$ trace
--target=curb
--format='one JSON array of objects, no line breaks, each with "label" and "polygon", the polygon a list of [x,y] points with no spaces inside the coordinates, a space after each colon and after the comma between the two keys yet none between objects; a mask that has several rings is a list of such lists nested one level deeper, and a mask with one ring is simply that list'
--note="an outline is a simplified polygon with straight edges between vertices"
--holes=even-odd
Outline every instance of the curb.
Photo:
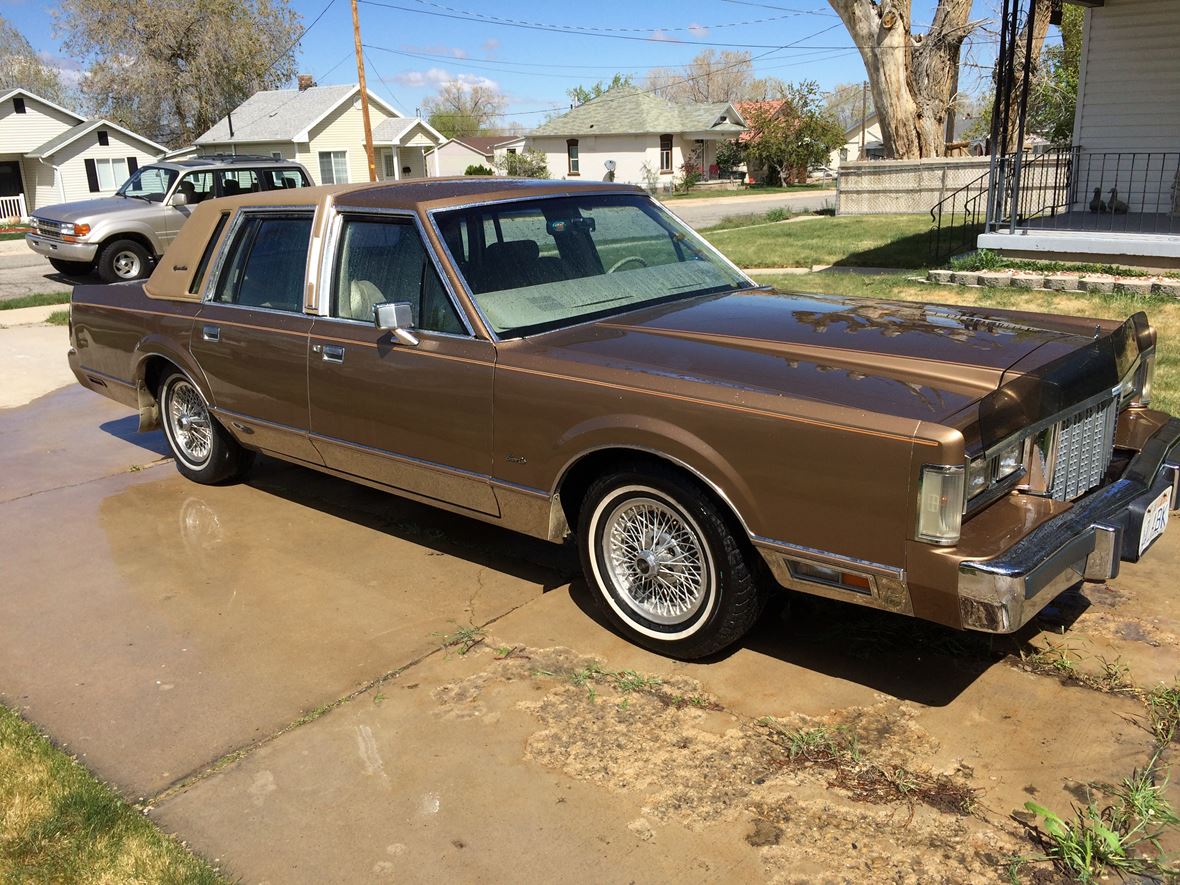
[{"label": "curb", "polygon": [[0,311],[0,329],[42,324],[46,322],[49,316],[56,312],[69,309],[69,303],[39,306]]}]

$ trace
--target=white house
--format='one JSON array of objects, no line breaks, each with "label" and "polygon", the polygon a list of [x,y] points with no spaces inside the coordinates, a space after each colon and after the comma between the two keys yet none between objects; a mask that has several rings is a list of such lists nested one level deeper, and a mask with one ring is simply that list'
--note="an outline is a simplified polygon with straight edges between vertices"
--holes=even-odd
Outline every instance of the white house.
[{"label": "white house", "polygon": [[463,176],[468,167],[474,165],[495,169],[495,164],[508,151],[516,152],[521,149],[524,141],[522,137],[498,136],[470,136],[448,139],[430,155],[431,163],[437,162],[440,176]]},{"label": "white house", "polygon": [[1065,0],[1085,8],[1079,87],[1071,147],[1047,150],[1009,172],[1008,186],[1016,190],[1016,199],[1005,198],[978,239],[978,246],[1016,256],[1180,267],[1180,52],[1180,21],[1176,0]]},{"label": "white house", "polygon": [[112,194],[139,165],[149,163],[165,152],[163,146],[102,118],[87,119],[27,90],[16,88],[0,94],[0,219],[24,218],[39,207]]},{"label": "white house", "polygon": [[885,158],[885,151],[878,114],[874,111],[847,129],[845,133],[845,144],[831,152],[828,165],[834,170],[839,168],[841,162]]},{"label": "white house", "polygon": [[[359,85],[312,86],[307,78],[301,78],[300,88],[263,91],[254,94],[193,142],[201,154],[231,153],[254,154],[302,162],[319,184],[362,182],[369,179]],[[378,179],[420,178],[440,174],[437,163],[427,164],[426,155],[447,140],[424,120],[405,115],[369,91],[368,100]]]},{"label": "white house", "polygon": [[585,178],[596,180],[607,178],[607,163],[614,163],[614,180],[661,189],[681,175],[684,162],[692,161],[706,179],[714,174],[717,142],[736,138],[746,128],[744,119],[732,103],[675,103],[631,86],[616,87],[535,129],[525,140],[528,147],[546,154],[551,177],[560,178]]}]

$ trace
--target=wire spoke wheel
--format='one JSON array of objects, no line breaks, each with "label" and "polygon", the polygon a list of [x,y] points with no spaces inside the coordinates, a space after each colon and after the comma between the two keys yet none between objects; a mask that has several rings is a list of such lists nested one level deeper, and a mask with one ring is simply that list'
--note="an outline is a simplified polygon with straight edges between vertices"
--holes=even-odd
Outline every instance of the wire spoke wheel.
[{"label": "wire spoke wheel", "polygon": [[173,383],[169,391],[167,406],[167,418],[172,439],[176,443],[177,453],[193,466],[198,468],[207,462],[212,450],[212,429],[207,409],[200,394],[188,380],[180,379]]},{"label": "wire spoke wheel", "polygon": [[710,580],[708,561],[698,529],[665,502],[649,497],[633,497],[624,501],[614,508],[605,519],[601,536],[602,554],[607,573],[621,600],[646,620],[663,625],[678,625],[690,619],[698,612],[708,595]]}]

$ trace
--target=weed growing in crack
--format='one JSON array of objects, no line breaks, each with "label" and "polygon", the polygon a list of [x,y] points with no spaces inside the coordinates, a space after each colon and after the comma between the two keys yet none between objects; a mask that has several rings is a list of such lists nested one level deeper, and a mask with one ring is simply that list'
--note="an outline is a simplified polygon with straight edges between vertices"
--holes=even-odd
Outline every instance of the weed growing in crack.
[{"label": "weed growing in crack", "polygon": [[1147,693],[1144,699],[1147,707],[1149,727],[1159,747],[1166,746],[1176,739],[1178,728],[1180,728],[1180,682],[1171,686],[1161,685]]},{"label": "weed growing in crack", "polygon": [[1118,657],[1111,661],[1101,657],[1096,658],[1101,671],[1097,674],[1086,672],[1079,666],[1087,657],[1068,646],[1050,644],[1047,648],[1033,651],[1020,649],[1020,667],[1028,672],[1054,677],[1065,683],[1081,686],[1107,694],[1127,694],[1138,697],[1141,693],[1132,680],[1130,668]]},{"label": "weed growing in crack", "polygon": [[437,633],[431,634],[439,639],[443,650],[449,654],[451,650],[456,650],[460,656],[464,656],[477,646],[483,643],[486,637],[486,632],[480,627],[471,625],[466,627],[458,627],[453,633]]}]

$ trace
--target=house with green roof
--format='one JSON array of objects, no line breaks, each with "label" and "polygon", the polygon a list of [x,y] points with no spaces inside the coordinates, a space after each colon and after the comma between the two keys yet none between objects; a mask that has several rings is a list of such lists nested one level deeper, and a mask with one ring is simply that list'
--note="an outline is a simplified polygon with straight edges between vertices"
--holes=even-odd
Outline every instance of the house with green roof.
[{"label": "house with green roof", "polygon": [[684,103],[671,101],[632,86],[619,86],[539,126],[526,138],[527,147],[545,153],[552,178],[607,179],[612,168],[616,182],[638,184],[654,189],[664,189],[683,174],[684,163],[691,162],[706,180],[717,177],[716,154],[718,143],[738,137],[746,128],[745,121],[733,103]]}]

